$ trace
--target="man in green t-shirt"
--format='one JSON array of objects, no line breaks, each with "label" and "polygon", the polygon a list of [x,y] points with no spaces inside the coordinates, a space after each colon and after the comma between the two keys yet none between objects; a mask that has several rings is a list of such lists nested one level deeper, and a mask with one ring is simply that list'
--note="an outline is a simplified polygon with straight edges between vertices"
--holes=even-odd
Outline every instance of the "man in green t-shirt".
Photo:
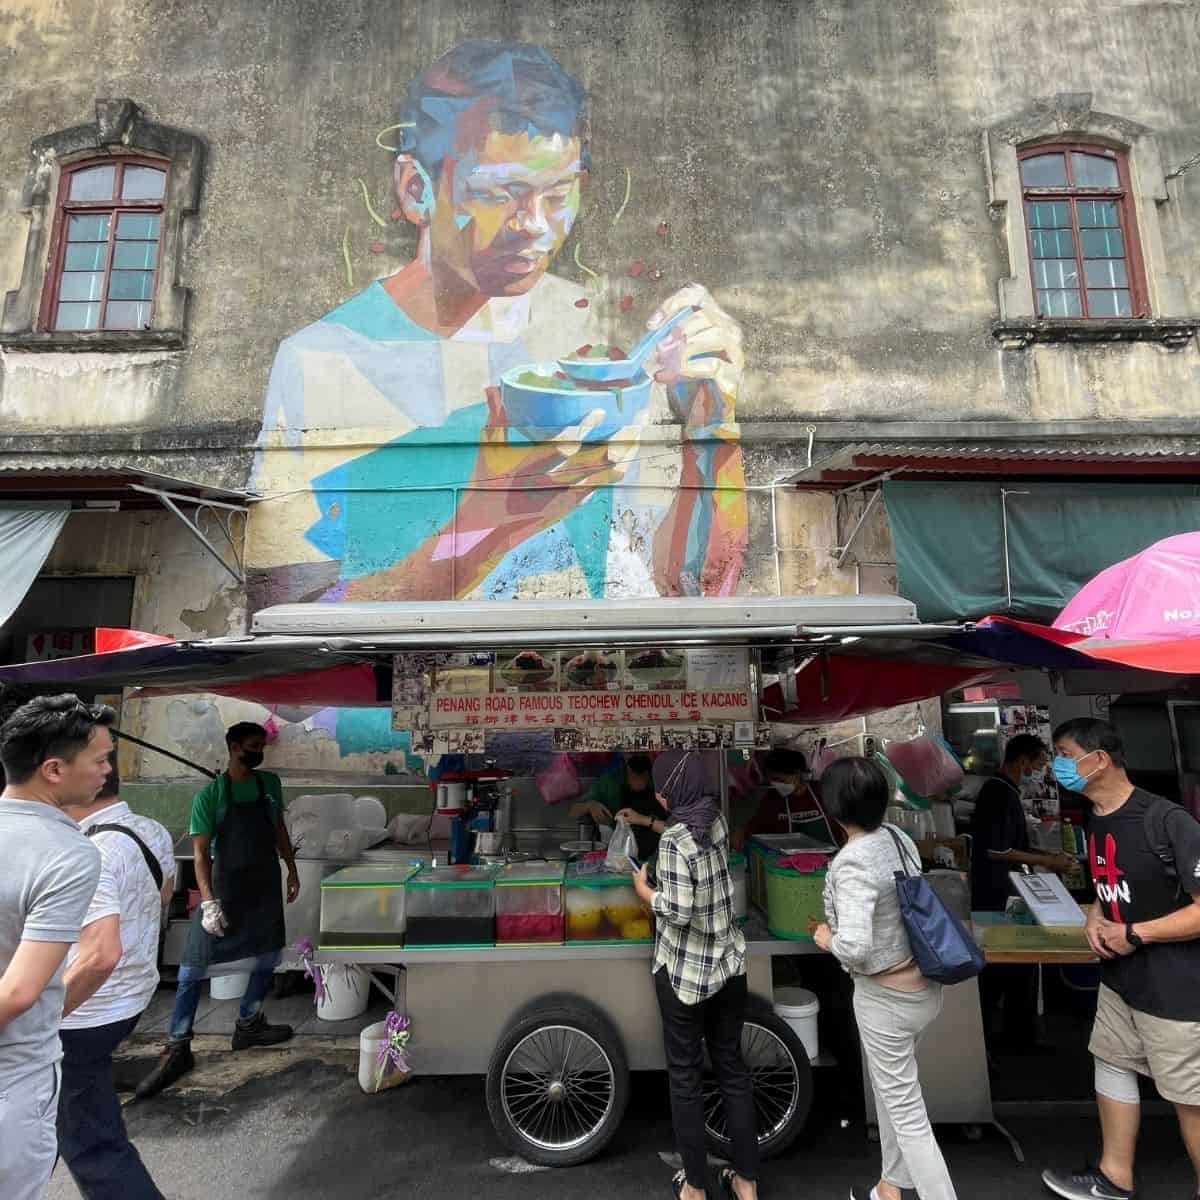
[{"label": "man in green t-shirt", "polygon": [[282,784],[277,774],[261,771],[267,732],[257,724],[242,722],[226,731],[230,766],[197,794],[193,801],[190,824],[201,903],[195,912],[179,973],[176,1002],[167,1046],[157,1067],[137,1088],[139,1098],[151,1097],[192,1069],[194,1062],[190,1046],[203,980],[213,974],[248,968],[251,977],[243,997],[232,1044],[234,1050],[279,1044],[293,1037],[291,1026],[268,1024],[262,1011],[285,940],[279,858],[287,862],[287,903],[295,901],[300,888],[291,842],[283,820]]},{"label": "man in green t-shirt", "polygon": [[656,799],[651,776],[652,760],[648,754],[634,754],[625,759],[624,766],[609,771],[595,782],[582,799],[569,810],[569,818],[591,817],[597,824],[612,824],[616,818],[623,818],[632,829],[637,843],[637,854],[640,862],[652,864],[656,861],[660,836],[666,827],[665,812]]}]

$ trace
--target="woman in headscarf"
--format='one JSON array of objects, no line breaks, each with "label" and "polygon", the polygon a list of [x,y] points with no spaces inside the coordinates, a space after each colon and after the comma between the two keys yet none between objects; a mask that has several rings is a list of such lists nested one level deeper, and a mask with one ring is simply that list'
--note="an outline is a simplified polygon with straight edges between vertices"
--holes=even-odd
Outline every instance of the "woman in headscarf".
[{"label": "woman in headscarf", "polygon": [[707,1164],[702,1079],[705,1043],[722,1093],[733,1152],[733,1166],[721,1170],[721,1191],[738,1200],[756,1200],[759,1157],[751,1075],[740,1053],[747,993],[745,940],[736,923],[727,854],[728,830],[701,754],[689,752],[681,756],[661,755],[653,764],[653,778],[658,801],[669,815],[659,845],[656,888],[651,886],[645,864],[635,876],[635,889],[657,918],[653,974],[662,1020],[675,1138],[684,1166],[671,1181],[675,1196],[684,1200],[705,1200]]}]

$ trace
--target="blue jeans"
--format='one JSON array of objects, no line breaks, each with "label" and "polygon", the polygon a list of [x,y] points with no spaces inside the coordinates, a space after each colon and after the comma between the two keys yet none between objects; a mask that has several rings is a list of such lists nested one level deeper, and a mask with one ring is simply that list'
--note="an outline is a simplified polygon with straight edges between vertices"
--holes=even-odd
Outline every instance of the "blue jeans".
[{"label": "blue jeans", "polygon": [[[209,974],[207,969],[181,965],[179,969],[176,1000],[168,1037],[171,1043],[190,1041],[201,994],[202,984]],[[266,996],[272,989],[275,969],[281,959],[281,950],[256,957],[251,976],[241,1002],[239,1020],[248,1021],[259,1015]]]},{"label": "blue jeans", "polygon": [[59,1150],[84,1200],[164,1200],[129,1139],[113,1079],[112,1060],[115,1049],[134,1030],[138,1017],[103,1026],[85,1029],[62,1029],[60,1033],[63,1050],[62,1081],[57,1118]]}]

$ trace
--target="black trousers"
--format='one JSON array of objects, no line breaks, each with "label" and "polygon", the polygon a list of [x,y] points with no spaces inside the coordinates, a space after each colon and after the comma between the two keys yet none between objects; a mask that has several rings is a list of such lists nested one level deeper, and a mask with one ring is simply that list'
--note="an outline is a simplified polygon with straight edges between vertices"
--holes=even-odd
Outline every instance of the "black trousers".
[{"label": "black trousers", "polygon": [[[1037,1031],[1037,1013],[1038,969],[1036,965],[1020,964],[990,964],[980,974],[981,1003],[986,1019],[992,1021],[995,1040],[1016,1046],[1028,1047],[1034,1041]],[[998,1021],[995,1010],[1003,1006],[1002,1024]]]},{"label": "black trousers", "polygon": [[689,1185],[707,1190],[707,1159],[705,1141],[703,1087],[704,1045],[707,1049],[723,1099],[735,1172],[748,1181],[758,1180],[759,1158],[752,1076],[740,1053],[747,996],[747,981],[744,974],[730,981],[715,995],[695,1005],[685,1005],[675,996],[665,968],[655,973],[655,985],[663,1026],[665,1054],[669,1080],[674,1134]]},{"label": "black trousers", "polygon": [[58,1113],[58,1148],[82,1196],[89,1200],[164,1200],[127,1135],[113,1077],[113,1054],[118,1045],[133,1032],[137,1017],[89,1029],[62,1029],[62,1083]]}]

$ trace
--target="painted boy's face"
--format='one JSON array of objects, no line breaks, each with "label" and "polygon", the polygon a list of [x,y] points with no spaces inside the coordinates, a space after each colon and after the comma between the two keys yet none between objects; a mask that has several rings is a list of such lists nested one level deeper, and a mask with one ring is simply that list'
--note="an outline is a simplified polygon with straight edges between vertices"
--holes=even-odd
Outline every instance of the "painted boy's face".
[{"label": "painted boy's face", "polygon": [[581,140],[557,135],[547,137],[491,131],[478,149],[458,159],[446,159],[437,187],[437,198],[430,224],[431,252],[436,267],[453,270],[466,284],[486,296],[514,296],[524,294],[540,279],[565,241],[578,214],[581,184]]}]

